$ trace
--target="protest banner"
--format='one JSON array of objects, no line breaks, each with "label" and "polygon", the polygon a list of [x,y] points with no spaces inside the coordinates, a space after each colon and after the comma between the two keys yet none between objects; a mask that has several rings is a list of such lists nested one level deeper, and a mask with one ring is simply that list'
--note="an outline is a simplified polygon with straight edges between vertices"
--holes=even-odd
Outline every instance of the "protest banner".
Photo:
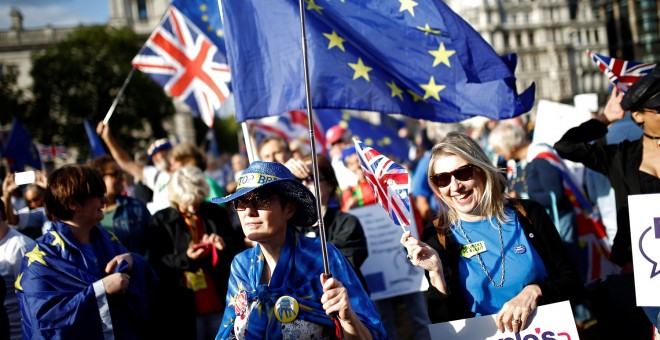
[{"label": "protest banner", "polygon": [[646,195],[632,195],[628,196],[630,219],[630,229],[633,258],[633,263],[635,275],[635,289],[637,306],[660,306],[660,292],[657,288],[660,283],[660,268],[657,267],[660,262],[660,212],[658,208],[660,205],[660,194],[648,194]]},{"label": "protest banner", "polygon": [[485,316],[428,325],[432,339],[453,340],[472,340],[476,339],[493,340],[575,340],[579,338],[569,301],[540,306],[535,310],[529,318],[527,327],[519,333],[505,332],[499,332],[497,328],[494,315]]},{"label": "protest banner", "polygon": [[[380,206],[374,204],[353,209],[348,212],[359,219],[362,226],[367,240],[369,255],[360,269],[367,282],[371,298],[374,301],[428,289],[428,284],[423,269],[414,267],[406,257],[407,253],[400,241],[402,233],[401,227],[397,226],[390,218],[387,212]],[[414,237],[418,237],[415,224],[413,219],[410,229]]]}]

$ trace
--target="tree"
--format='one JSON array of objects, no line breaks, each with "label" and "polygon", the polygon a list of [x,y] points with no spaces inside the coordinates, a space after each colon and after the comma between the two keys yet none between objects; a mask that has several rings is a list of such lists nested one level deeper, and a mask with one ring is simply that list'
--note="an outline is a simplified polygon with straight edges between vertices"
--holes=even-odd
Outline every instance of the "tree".
[{"label": "tree", "polygon": [[[32,91],[34,98],[29,110],[25,113],[17,116],[28,125],[35,139],[43,143],[53,143],[79,147],[83,156],[89,148],[82,122],[86,117],[94,127],[105,116],[120,88],[131,69],[131,61],[146,39],[138,36],[128,28],[114,28],[99,26],[78,28],[64,40],[34,54],[31,75],[34,81]],[[130,151],[144,149],[149,142],[162,134],[161,121],[174,113],[174,108],[170,99],[158,85],[142,73],[136,71],[113,115],[110,124],[121,145]]]}]

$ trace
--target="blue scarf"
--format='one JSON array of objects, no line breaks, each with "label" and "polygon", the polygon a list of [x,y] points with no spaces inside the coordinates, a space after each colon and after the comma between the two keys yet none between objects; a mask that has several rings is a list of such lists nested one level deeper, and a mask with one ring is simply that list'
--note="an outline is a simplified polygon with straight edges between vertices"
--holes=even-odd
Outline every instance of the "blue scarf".
[{"label": "blue scarf", "polygon": [[[335,324],[326,314],[320,301],[323,294],[323,290],[319,277],[324,271],[322,262],[320,242],[318,238],[306,238],[289,226],[285,243],[269,284],[260,284],[265,262],[261,247],[258,245],[241,253],[235,257],[232,263],[226,306],[222,323],[216,339],[226,339],[232,335],[236,311],[244,311],[247,306],[256,301],[257,305],[250,311],[246,337],[250,339],[256,338],[281,339],[282,324],[275,316],[274,306],[277,299],[284,295],[295,298],[299,304],[299,314],[296,318],[334,329]],[[347,288],[352,308],[372,334],[374,339],[386,338],[386,334],[375,307],[362,287],[359,280],[348,262],[334,246],[328,244],[328,252],[331,273]]]}]

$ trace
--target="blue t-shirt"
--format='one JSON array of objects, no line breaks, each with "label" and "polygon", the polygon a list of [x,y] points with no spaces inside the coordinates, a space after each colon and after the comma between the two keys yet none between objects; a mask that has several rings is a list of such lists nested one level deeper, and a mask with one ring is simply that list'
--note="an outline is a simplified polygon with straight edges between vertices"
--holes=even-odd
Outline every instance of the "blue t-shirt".
[{"label": "blue t-shirt", "polygon": [[[460,255],[458,266],[458,273],[461,286],[471,311],[478,316],[498,313],[504,304],[520,293],[525,286],[535,282],[540,282],[546,279],[548,275],[541,258],[529,242],[513,210],[506,208],[507,222],[501,226],[504,249],[504,268],[505,274],[503,287],[495,287],[487,277],[476,255],[467,258]],[[490,222],[486,220],[475,222],[461,221],[463,229],[472,243],[485,241],[485,251],[480,253],[483,262],[491,277],[496,284],[500,284],[502,276],[502,251],[497,224],[497,220],[493,218]],[[452,225],[452,234],[460,245],[467,245],[467,241],[458,227]]]}]

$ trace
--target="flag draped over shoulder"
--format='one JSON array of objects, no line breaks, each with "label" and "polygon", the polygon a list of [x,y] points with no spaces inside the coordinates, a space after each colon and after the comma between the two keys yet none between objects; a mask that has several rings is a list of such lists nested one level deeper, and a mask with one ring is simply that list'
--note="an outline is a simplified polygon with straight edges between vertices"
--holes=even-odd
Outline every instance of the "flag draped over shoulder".
[{"label": "flag draped over shoulder", "polygon": [[[308,117],[306,111],[296,110],[292,110],[284,113],[278,116],[267,117],[256,120],[251,120],[248,124],[252,131],[264,136],[279,137],[289,142],[296,140],[309,144],[309,136]],[[314,134],[317,153],[323,153],[325,145],[324,129],[318,122],[317,115],[313,115],[314,119]]]},{"label": "flag draped over shoulder", "polygon": [[[497,119],[511,118],[527,111],[533,106],[535,86],[530,86],[521,96],[517,93],[514,74],[517,58],[514,54],[500,58],[477,32],[441,1],[405,1],[389,0],[329,1],[307,0],[305,6],[312,100],[314,108],[345,108],[404,114],[415,118],[453,123],[476,115]],[[302,61],[300,25],[298,1],[240,0],[224,0],[222,4],[228,56],[233,79],[232,84],[236,101],[237,121],[281,114],[287,111],[306,107]]]},{"label": "flag draped over shoulder", "polygon": [[151,35],[136,57],[132,61],[134,67],[147,74],[163,87],[168,94],[183,101],[190,107],[194,114],[199,115],[208,126],[212,126],[216,112],[225,101],[229,94],[230,75],[227,63],[219,8],[217,1],[196,0],[192,1],[175,0],[171,4],[161,22]]},{"label": "flag draped over shoulder", "polygon": [[99,137],[91,126],[87,119],[84,119],[83,122],[90,146],[91,159],[105,155],[105,151]]},{"label": "flag draped over shoulder", "polygon": [[9,137],[4,149],[2,152],[2,157],[7,158],[9,162],[11,172],[22,171],[26,165],[39,170],[42,168],[41,161],[38,150],[32,141],[31,137],[25,128],[15,119],[14,119]]},{"label": "flag draped over shoulder", "polygon": [[361,141],[354,139],[357,154],[365,176],[374,191],[377,202],[387,211],[394,223],[400,226],[409,226],[411,223],[412,213],[409,192],[410,188],[409,183],[409,176],[406,169],[381,154],[373,148],[364,145]]},{"label": "flag draped over shoulder", "polygon": [[608,57],[588,51],[589,55],[599,68],[608,78],[611,84],[625,92],[631,85],[644,76],[652,72],[656,65],[657,64],[643,63]]},{"label": "flag draped over shoulder", "polygon": [[605,277],[616,272],[616,267],[613,263],[609,261],[610,249],[604,225],[597,211],[591,204],[582,190],[576,183],[563,161],[549,144],[537,144],[530,147],[528,151],[528,159],[535,159],[540,158],[545,160],[555,167],[560,174],[563,180],[564,191],[570,202],[576,215],[578,232],[578,239],[580,248],[584,249],[587,257],[585,263],[587,264],[586,273],[582,273],[588,282],[596,279]]},{"label": "flag draped over shoulder", "polygon": [[378,150],[384,154],[395,158],[401,161],[408,160],[409,142],[398,135],[398,129],[405,125],[384,114],[380,114],[381,124],[375,125],[368,121],[334,109],[317,110],[317,116],[323,127],[326,130],[335,125],[339,125],[344,128],[350,130],[352,136],[364,142],[366,145],[378,147]]}]

